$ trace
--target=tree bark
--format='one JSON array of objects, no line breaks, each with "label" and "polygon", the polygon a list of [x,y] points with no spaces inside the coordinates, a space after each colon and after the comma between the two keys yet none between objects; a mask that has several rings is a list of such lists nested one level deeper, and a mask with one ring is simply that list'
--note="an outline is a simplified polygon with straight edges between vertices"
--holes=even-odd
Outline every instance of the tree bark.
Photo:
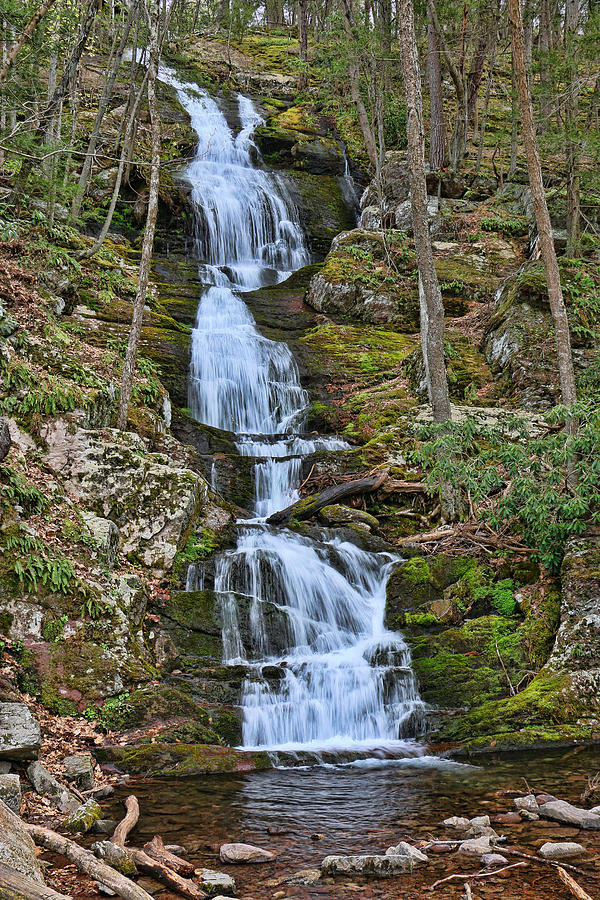
[{"label": "tree bark", "polygon": [[434,265],[432,245],[427,216],[427,196],[425,172],[423,110],[418,55],[415,32],[412,0],[399,0],[399,11],[403,69],[407,111],[408,150],[407,149],[414,238],[420,284],[421,334],[429,397],[435,422],[444,422],[450,418],[450,403],[447,377],[444,359],[444,311],[440,287]]},{"label": "tree bark", "polygon": [[567,235],[566,255],[572,259],[580,255],[581,243],[580,193],[579,170],[579,151],[577,138],[579,102],[576,35],[580,17],[579,8],[579,0],[565,0],[565,17],[564,40],[565,57],[568,62],[568,76],[570,83],[566,86],[567,94],[565,108],[565,153],[567,181],[567,213],[566,217]]},{"label": "tree bark", "polygon": [[66,858],[85,874],[97,880],[125,900],[152,900],[151,896],[142,888],[98,859],[89,851],[81,847],[73,841],[41,826],[33,825],[25,825],[36,844],[45,848]]},{"label": "tree bark", "polygon": [[0,70],[0,85],[2,84],[11,68],[12,68],[20,51],[34,31],[41,20],[56,0],[45,0],[31,18],[25,27],[18,40],[12,47]]},{"label": "tree bark", "polygon": [[372,492],[376,490],[383,484],[387,477],[387,471],[379,475],[370,476],[330,487],[312,497],[304,498],[288,507],[271,515],[267,520],[267,524],[284,524],[292,518],[302,521],[311,518],[326,506],[348,497]]},{"label": "tree bark", "polygon": [[188,878],[194,875],[195,871],[195,865],[186,860],[182,859],[169,851],[165,847],[161,836],[155,835],[151,841],[146,843],[142,849],[148,856],[171,869],[181,876]]},{"label": "tree bark", "polygon": [[442,84],[439,43],[436,31],[430,20],[428,24],[427,37],[428,42],[427,67],[430,101],[430,166],[433,171],[438,171],[446,166],[448,153],[442,91]]},{"label": "tree bark", "polygon": [[138,800],[135,795],[131,795],[125,799],[126,816],[119,822],[110,841],[120,847],[124,847],[129,834],[138,822],[140,813]]},{"label": "tree bark", "polygon": [[156,95],[156,84],[159,60],[159,38],[161,7],[161,0],[154,0],[151,31],[147,89],[150,114],[152,141],[152,156],[147,215],[141,254],[139,277],[128,344],[123,368],[117,428],[122,429],[126,426],[135,368],[148,282],[157,216],[160,169],[160,121],[158,113]]},{"label": "tree bark", "polygon": [[48,887],[40,884],[25,876],[20,872],[0,863],[0,900],[73,900],[70,896],[59,893]]},{"label": "tree bark", "polygon": [[542,258],[545,266],[549,301],[554,322],[562,402],[569,406],[577,402],[569,326],[560,280],[560,274],[553,239],[551,222],[546,201],[540,160],[535,131],[532,104],[527,79],[522,18],[519,0],[508,0],[514,66],[532,197],[534,205]]},{"label": "tree bark", "polygon": [[119,43],[115,51],[111,69],[105,81],[94,123],[90,137],[76,193],[73,199],[70,214],[70,221],[76,220],[79,215],[92,168],[94,155],[99,137],[102,122],[112,95],[114,85],[120,68],[134,18],[137,14],[138,6],[138,0],[134,0],[131,4]]},{"label": "tree bark", "polygon": [[307,20],[308,4],[308,0],[298,0],[298,20],[299,42],[299,54],[302,67],[299,80],[299,90],[306,90],[309,82],[308,67],[308,24]]},{"label": "tree bark", "polygon": [[[442,29],[433,0],[427,0],[427,7],[431,23],[435,29],[438,42],[447,67],[455,87],[457,102],[456,120],[453,138],[452,167],[456,172],[461,162],[466,148],[467,108],[467,95],[463,75],[454,62],[448,49]],[[412,29],[414,34],[414,16]],[[419,67],[417,58],[417,72]],[[400,25],[404,24],[401,19]]]},{"label": "tree bark", "polygon": [[150,875],[156,880],[169,887],[190,900],[204,900],[207,895],[197,884],[190,880],[182,877],[162,862],[152,858],[142,850],[130,850],[138,869]]}]

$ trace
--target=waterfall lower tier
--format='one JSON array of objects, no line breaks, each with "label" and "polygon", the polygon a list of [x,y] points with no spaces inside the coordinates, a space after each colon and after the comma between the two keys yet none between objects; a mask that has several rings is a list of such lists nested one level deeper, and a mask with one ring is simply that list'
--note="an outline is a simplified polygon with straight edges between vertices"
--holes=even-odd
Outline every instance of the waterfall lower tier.
[{"label": "waterfall lower tier", "polygon": [[[202,290],[193,333],[188,402],[197,421],[233,432],[240,455],[255,458],[255,520],[242,527],[236,548],[222,553],[216,560],[215,590],[221,604],[225,663],[244,663],[250,672],[242,688],[243,740],[246,747],[341,749],[379,747],[416,734],[423,711],[403,638],[384,629],[385,582],[397,559],[387,554],[371,554],[331,537],[316,541],[256,523],[298,499],[303,458],[319,450],[339,451],[349,446],[337,437],[304,436],[309,398],[288,345],[262,337],[240,293],[280,281],[310,261],[297,211],[284,177],[266,170],[252,141],[253,129],[263,121],[251,100],[238,94],[237,122],[231,127],[217,102],[196,86],[182,83],[171,69],[161,68],[160,77],[175,89],[199,137],[195,158],[186,170],[196,222],[195,249]],[[203,571],[188,572],[188,586],[204,585]]]}]

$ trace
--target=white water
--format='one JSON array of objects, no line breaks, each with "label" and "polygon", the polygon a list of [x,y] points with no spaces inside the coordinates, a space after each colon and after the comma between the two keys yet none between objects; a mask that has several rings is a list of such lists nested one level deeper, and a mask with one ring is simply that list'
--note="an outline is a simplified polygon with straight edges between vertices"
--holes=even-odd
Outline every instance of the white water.
[{"label": "white water", "polygon": [[386,554],[370,554],[330,536],[317,541],[267,527],[263,518],[297,500],[303,457],[319,449],[339,450],[348,446],[338,438],[302,436],[309,398],[300,384],[298,369],[287,345],[263,338],[240,294],[283,279],[310,260],[296,208],[283,179],[261,168],[251,135],[262,120],[250,99],[237,96],[239,132],[233,132],[218,104],[197,87],[181,83],[170,69],[161,69],[161,78],[174,86],[198,136],[197,155],[187,170],[197,221],[195,245],[201,279],[206,286],[199,305],[192,343],[189,404],[197,420],[235,433],[240,454],[255,457],[255,524],[241,528],[236,548],[219,555],[214,585],[222,603],[225,663],[247,663],[250,671],[242,692],[244,746],[289,750],[312,749],[335,750],[386,748],[386,753],[407,751],[403,739],[415,734],[423,712],[403,638],[384,629],[385,583],[396,560]]}]

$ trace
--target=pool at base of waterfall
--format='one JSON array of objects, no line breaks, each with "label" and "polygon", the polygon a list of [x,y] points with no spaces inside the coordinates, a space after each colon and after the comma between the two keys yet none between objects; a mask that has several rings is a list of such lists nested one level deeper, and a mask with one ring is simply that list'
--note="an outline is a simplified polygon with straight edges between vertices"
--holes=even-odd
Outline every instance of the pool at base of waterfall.
[{"label": "pool at base of waterfall", "polygon": [[[118,790],[107,813],[120,819],[124,797],[134,792],[140,801],[141,815],[134,842],[139,846],[159,833],[167,844],[182,844],[189,859],[198,865],[226,872],[236,879],[237,895],[245,900],[266,900],[274,897],[346,899],[355,892],[366,898],[384,897],[388,900],[423,900],[426,888],[438,879],[456,871],[475,872],[479,869],[479,857],[429,853],[429,864],[408,874],[382,880],[361,878],[321,879],[312,884],[292,883],[297,872],[317,869],[328,854],[382,853],[403,839],[415,844],[433,837],[447,841],[458,835],[441,824],[446,817],[490,815],[514,809],[512,797],[527,792],[526,783],[577,804],[589,774],[598,768],[597,753],[591,750],[572,750],[478,757],[476,767],[429,756],[391,760],[362,760],[348,764],[267,771],[248,775],[223,775],[207,777],[130,782]],[[554,870],[536,866],[512,869],[508,880],[499,877],[477,883],[477,898],[502,896],[502,900],[562,900],[561,887]],[[591,851],[576,864],[594,867],[593,858],[600,853],[600,832],[581,832],[545,820],[495,827],[508,838],[508,844],[534,854],[545,840],[578,840]],[[218,860],[221,843],[240,841],[273,851],[275,860],[256,866],[226,866]],[[442,897],[458,898],[463,890],[461,881],[446,886]]]}]

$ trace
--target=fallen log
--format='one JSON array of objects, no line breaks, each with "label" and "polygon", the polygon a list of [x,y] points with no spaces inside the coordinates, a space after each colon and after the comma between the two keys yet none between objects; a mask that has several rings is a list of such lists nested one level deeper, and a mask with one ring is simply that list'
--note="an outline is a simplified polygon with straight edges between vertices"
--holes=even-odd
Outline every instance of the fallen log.
[{"label": "fallen log", "polygon": [[125,799],[126,816],[120,821],[115,830],[111,839],[111,842],[119,846],[124,847],[126,841],[129,834],[138,822],[140,813],[138,800],[135,795],[131,795]]},{"label": "fallen log", "polygon": [[171,869],[179,875],[189,878],[195,874],[195,866],[188,861],[183,859],[166,849],[161,836],[155,835],[152,840],[146,843],[142,849],[148,856]]},{"label": "fallen log", "polygon": [[273,525],[285,524],[292,518],[302,521],[313,517],[324,507],[338,502],[349,497],[374,492],[384,483],[388,476],[387,471],[376,475],[345,482],[341,484],[332,486],[317,494],[306,497],[284,509],[273,514],[267,519],[267,523]]},{"label": "fallen log", "polygon": [[142,850],[130,850],[138,869],[190,900],[203,900],[208,896],[197,884],[190,880],[181,876],[161,862],[152,858]]},{"label": "fallen log", "polygon": [[44,885],[38,883],[12,868],[0,863],[0,900],[72,900],[71,896],[64,895]]},{"label": "fallen log", "polygon": [[26,825],[27,830],[37,845],[65,857],[81,871],[93,878],[114,892],[124,900],[152,900],[151,895],[130,880],[99,860],[89,851],[81,847],[73,841],[41,826],[33,825]]},{"label": "fallen log", "polygon": [[580,886],[565,870],[560,864],[556,869],[560,879],[563,883],[577,900],[594,900],[585,890],[583,890]]}]

